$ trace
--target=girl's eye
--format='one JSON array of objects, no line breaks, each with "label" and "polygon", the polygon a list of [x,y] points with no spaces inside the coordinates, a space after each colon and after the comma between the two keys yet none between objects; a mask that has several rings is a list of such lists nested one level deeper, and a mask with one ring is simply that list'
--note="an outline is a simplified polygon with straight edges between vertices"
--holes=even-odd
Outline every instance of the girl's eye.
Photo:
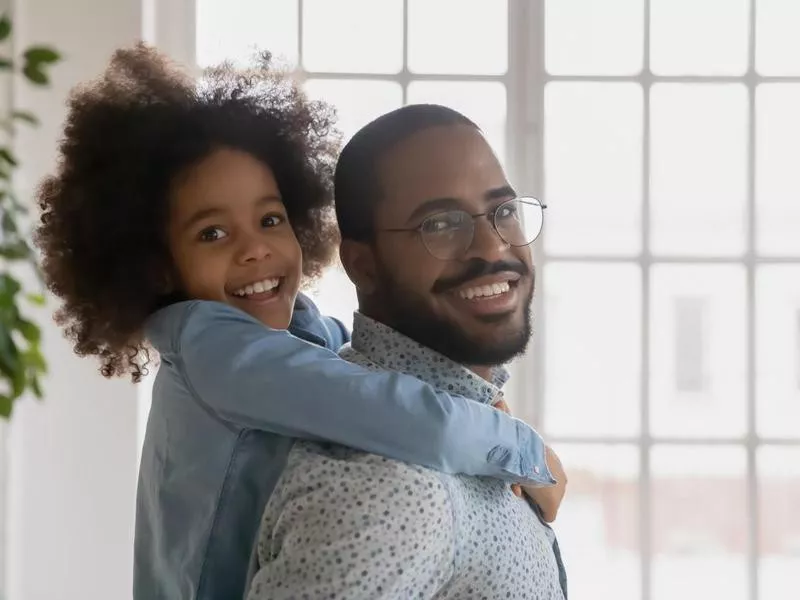
[{"label": "girl's eye", "polygon": [[262,218],[261,223],[263,227],[275,227],[285,222],[285,217],[278,215],[267,215]]},{"label": "girl's eye", "polygon": [[218,227],[211,227],[202,231],[199,236],[200,240],[204,242],[211,242],[219,240],[224,238],[228,235],[225,231]]}]

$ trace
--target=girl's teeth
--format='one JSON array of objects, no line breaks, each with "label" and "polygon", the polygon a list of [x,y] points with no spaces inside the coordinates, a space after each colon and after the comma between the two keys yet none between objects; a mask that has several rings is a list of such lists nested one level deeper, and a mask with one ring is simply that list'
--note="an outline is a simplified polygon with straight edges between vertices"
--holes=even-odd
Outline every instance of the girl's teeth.
[{"label": "girl's teeth", "polygon": [[270,291],[278,287],[280,280],[278,279],[268,279],[248,285],[234,292],[234,295],[242,297],[251,295],[255,293],[261,293]]}]

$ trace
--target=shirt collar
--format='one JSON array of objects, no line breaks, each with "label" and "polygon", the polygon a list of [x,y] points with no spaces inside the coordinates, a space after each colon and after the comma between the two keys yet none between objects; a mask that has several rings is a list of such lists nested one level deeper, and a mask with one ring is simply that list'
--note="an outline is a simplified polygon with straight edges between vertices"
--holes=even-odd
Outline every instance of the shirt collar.
[{"label": "shirt collar", "polygon": [[491,384],[462,365],[429,348],[422,345],[393,329],[360,313],[355,312],[351,345],[352,349],[381,367],[411,375],[439,389],[455,393],[490,405],[509,378],[508,371],[502,367],[493,368]]}]

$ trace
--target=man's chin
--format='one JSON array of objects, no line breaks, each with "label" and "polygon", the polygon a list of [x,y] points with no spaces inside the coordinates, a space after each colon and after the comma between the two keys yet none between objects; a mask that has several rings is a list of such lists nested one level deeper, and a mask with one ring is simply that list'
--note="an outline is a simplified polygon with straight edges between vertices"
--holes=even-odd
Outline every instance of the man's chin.
[{"label": "man's chin", "polygon": [[531,337],[530,327],[522,323],[514,327],[504,327],[498,328],[480,335],[469,336],[474,354],[486,357],[483,362],[472,362],[476,364],[497,365],[506,363],[525,352]]},{"label": "man's chin", "polygon": [[505,313],[493,315],[481,315],[479,320],[474,314],[465,319],[425,319],[424,327],[418,320],[410,337],[456,362],[467,365],[497,366],[508,362],[525,351],[531,335],[531,326],[524,314]]},{"label": "man's chin", "polygon": [[477,323],[492,326],[505,324],[512,328],[515,323],[519,328],[521,325],[521,319],[518,318],[518,314],[515,310],[510,312],[476,315],[472,317]]},{"label": "man's chin", "polygon": [[383,305],[384,323],[417,342],[449,358],[455,362],[466,365],[494,366],[504,364],[524,352],[531,336],[530,293],[520,301],[495,310],[476,310],[460,300],[455,301],[445,294],[434,296],[435,302],[431,304],[414,295],[402,293],[402,289],[387,285]]}]

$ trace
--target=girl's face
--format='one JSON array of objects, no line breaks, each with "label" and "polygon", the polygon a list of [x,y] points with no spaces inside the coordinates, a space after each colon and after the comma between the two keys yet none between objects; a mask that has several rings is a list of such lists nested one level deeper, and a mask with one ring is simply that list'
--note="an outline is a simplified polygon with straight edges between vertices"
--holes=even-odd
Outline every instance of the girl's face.
[{"label": "girl's face", "polygon": [[170,198],[169,245],[181,289],[189,298],[223,302],[241,309],[270,327],[285,330],[290,322],[302,272],[301,249],[289,222],[278,187],[271,169],[248,153],[230,149],[220,149],[213,152],[174,182]]}]

